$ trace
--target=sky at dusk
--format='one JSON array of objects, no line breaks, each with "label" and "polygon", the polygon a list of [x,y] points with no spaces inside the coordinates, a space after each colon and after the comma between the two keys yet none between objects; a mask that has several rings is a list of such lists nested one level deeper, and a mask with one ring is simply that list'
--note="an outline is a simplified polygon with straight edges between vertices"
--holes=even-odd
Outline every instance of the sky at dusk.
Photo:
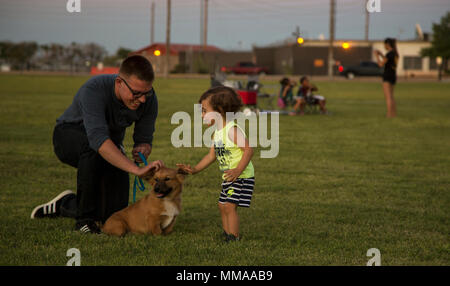
[{"label": "sky at dusk", "polygon": [[[166,20],[166,0],[81,0],[81,13],[69,13],[66,9],[67,0],[0,0],[0,40],[21,41],[36,41],[42,44],[51,42],[68,44],[74,41],[80,43],[95,42],[103,46],[112,54],[119,47],[138,49],[150,44],[150,10],[151,2],[155,2],[155,42],[165,42]],[[291,36],[298,25],[304,37],[317,40],[321,34],[328,39],[330,0],[209,0],[208,19],[208,43],[227,50],[249,50],[253,45],[262,46],[281,41]],[[412,39],[415,35],[415,26],[418,22],[425,32],[431,32],[432,24],[439,22],[441,17],[450,11],[450,0],[381,0],[381,13],[370,13],[370,39],[383,39],[388,36],[400,39]],[[200,43],[200,0],[172,0],[172,25],[171,42],[196,44]],[[364,39],[364,33],[366,0],[336,0],[336,23],[335,38],[340,39]]]}]

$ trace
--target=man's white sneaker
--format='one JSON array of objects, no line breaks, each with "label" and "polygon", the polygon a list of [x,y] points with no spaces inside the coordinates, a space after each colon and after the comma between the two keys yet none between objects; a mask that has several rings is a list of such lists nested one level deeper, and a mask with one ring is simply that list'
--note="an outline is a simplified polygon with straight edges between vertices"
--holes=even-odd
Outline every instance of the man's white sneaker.
[{"label": "man's white sneaker", "polygon": [[31,214],[31,219],[38,218],[43,218],[47,217],[51,218],[60,216],[60,208],[62,199],[68,196],[73,196],[77,195],[72,191],[70,190],[66,190],[61,193],[50,201],[44,204],[38,206],[34,208]]}]

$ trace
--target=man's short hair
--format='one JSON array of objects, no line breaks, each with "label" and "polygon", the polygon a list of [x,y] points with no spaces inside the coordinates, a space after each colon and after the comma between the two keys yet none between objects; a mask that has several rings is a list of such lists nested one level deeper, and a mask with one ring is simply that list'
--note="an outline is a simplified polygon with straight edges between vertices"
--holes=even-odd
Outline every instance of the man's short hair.
[{"label": "man's short hair", "polygon": [[153,82],[154,78],[154,71],[152,65],[149,60],[145,57],[140,55],[131,55],[124,60],[121,65],[118,73],[129,77],[130,76],[134,75],[140,80],[148,82]]},{"label": "man's short hair", "polygon": [[309,79],[305,76],[304,76],[300,78],[300,83],[303,84],[303,81]]}]

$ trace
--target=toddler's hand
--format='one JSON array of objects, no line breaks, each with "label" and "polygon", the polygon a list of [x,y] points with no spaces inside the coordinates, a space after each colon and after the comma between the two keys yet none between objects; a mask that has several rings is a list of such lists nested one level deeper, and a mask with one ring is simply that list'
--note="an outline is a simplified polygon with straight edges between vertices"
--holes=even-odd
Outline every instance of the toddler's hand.
[{"label": "toddler's hand", "polygon": [[195,169],[193,168],[188,164],[189,165],[181,164],[176,164],[176,166],[180,168],[186,172],[190,174],[194,174],[195,173]]},{"label": "toddler's hand", "polygon": [[228,182],[232,182],[234,181],[241,175],[242,171],[241,171],[236,168],[235,169],[231,169],[224,171],[225,175],[224,177]]}]

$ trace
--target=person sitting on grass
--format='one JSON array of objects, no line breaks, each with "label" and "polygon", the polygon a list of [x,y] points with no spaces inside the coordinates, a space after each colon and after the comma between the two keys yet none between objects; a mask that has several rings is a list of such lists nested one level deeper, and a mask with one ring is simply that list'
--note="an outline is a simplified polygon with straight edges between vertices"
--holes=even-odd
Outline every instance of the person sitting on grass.
[{"label": "person sitting on grass", "polygon": [[310,83],[308,77],[304,76],[300,78],[300,84],[301,84],[295,97],[296,104],[294,106],[294,112],[289,113],[289,115],[304,115],[304,108],[306,104],[310,104],[319,105],[321,114],[328,114],[327,110],[325,106],[326,104],[326,100],[323,96],[319,95],[314,95],[311,93],[319,90],[315,85]]},{"label": "person sitting on grass", "polygon": [[201,96],[199,102],[202,107],[202,115],[203,121],[211,126],[216,123],[216,128],[213,138],[213,143],[207,155],[206,154],[195,167],[183,164],[176,165],[191,174],[196,174],[205,169],[217,159],[220,169],[223,173],[222,177],[223,181],[221,187],[221,191],[218,204],[221,215],[223,229],[223,233],[226,242],[239,240],[239,218],[237,212],[237,207],[250,207],[251,200],[255,182],[253,165],[251,161],[253,150],[250,146],[243,130],[237,124],[233,118],[226,118],[227,112],[235,113],[242,107],[242,103],[239,97],[234,90],[228,87],[216,87],[208,90]]},{"label": "person sitting on grass", "polygon": [[289,105],[292,105],[294,101],[293,98],[293,87],[294,87],[296,83],[290,80],[290,79],[286,77],[281,80],[280,79],[281,88],[279,94],[279,98],[281,98],[284,104],[283,110],[284,109]]}]

